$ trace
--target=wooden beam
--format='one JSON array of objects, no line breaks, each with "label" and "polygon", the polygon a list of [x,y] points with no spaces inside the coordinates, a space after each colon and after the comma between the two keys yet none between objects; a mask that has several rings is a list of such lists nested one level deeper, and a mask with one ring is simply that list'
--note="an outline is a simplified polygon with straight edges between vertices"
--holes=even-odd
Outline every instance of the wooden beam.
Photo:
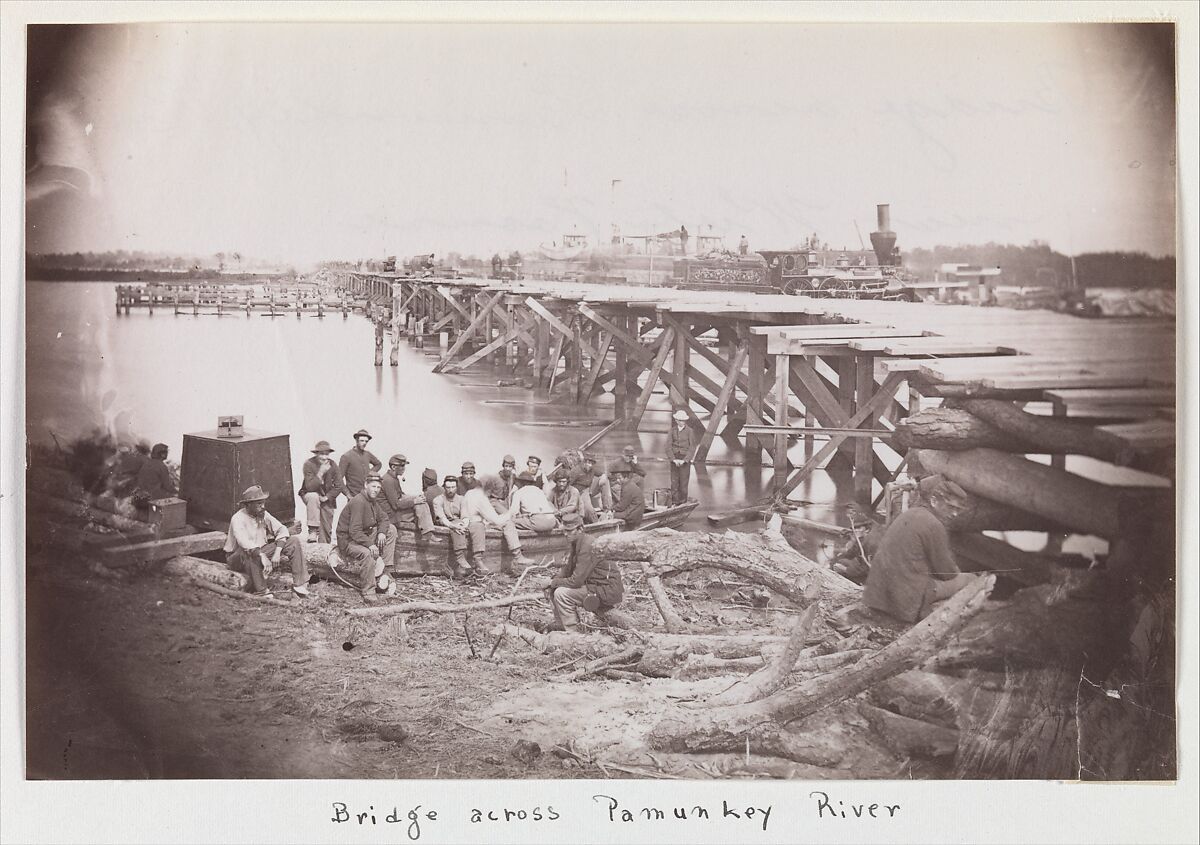
[{"label": "wooden beam", "polygon": [[630,415],[626,420],[626,424],[632,428],[637,428],[645,411],[654,388],[658,382],[667,356],[672,349],[671,336],[674,330],[668,327],[664,332],[664,342],[660,344],[659,350],[652,364],[645,384],[637,399]]},{"label": "wooden beam", "polygon": [[722,418],[725,414],[733,396],[741,373],[741,367],[748,354],[748,344],[743,341],[737,345],[725,382],[718,397],[708,423],[692,457],[694,461],[701,463],[705,461]]},{"label": "wooden beam", "polygon": [[597,384],[598,379],[605,364],[612,345],[613,338],[612,334],[602,329],[597,328],[599,335],[599,347],[597,353],[593,358],[591,367],[580,389],[580,401],[585,404],[590,400]]},{"label": "wooden beam", "polygon": [[434,373],[440,373],[487,319],[498,303],[503,294],[497,292],[487,303],[470,324],[458,337],[445,355],[433,369]]},{"label": "wooden beam", "polygon": [[[788,427],[790,360],[789,356],[775,356],[776,379],[774,392],[775,408],[775,425],[784,428]],[[779,432],[774,435],[773,450],[774,486],[779,489],[786,480],[786,473],[789,465],[787,453],[788,447],[788,437],[785,433]]]},{"label": "wooden beam", "polygon": [[[566,339],[574,340],[574,331],[566,324],[541,303],[531,297],[525,298],[525,304],[545,319],[550,326]],[[596,354],[596,350],[589,344],[584,344],[583,349],[590,355]]]},{"label": "wooden beam", "polygon": [[[789,478],[777,495],[785,496],[803,481],[829,457],[833,455],[847,438],[846,434],[834,434],[821,449]],[[889,397],[893,395],[904,380],[902,374],[889,374],[876,394],[867,402],[846,422],[846,427],[854,428],[873,415],[878,413]]]},{"label": "wooden beam", "polygon": [[[873,473],[873,439],[859,439],[855,440],[854,483],[855,497],[860,503],[869,504],[871,500]],[[859,408],[868,403],[875,386],[873,363],[873,357],[867,353],[856,358],[856,381],[855,385],[856,403]],[[873,414],[866,419],[869,428],[874,428],[878,426],[877,415]],[[893,400],[889,400],[886,404],[891,405]]]}]

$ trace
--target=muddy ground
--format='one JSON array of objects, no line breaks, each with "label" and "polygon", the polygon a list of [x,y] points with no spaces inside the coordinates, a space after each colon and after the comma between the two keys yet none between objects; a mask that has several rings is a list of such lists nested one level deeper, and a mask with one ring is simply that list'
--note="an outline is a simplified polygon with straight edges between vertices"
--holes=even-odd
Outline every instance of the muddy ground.
[{"label": "muddy ground", "polygon": [[[582,664],[559,652],[541,654],[520,640],[506,638],[498,644],[490,629],[509,618],[509,608],[450,614],[412,613],[402,628],[398,619],[361,619],[343,612],[362,603],[355,591],[326,582],[313,586],[317,598],[275,606],[225,597],[150,570],[116,580],[93,574],[75,554],[47,548],[30,551],[27,563],[27,771],[30,778],[522,778],[622,777],[638,775],[602,765],[607,747],[624,759],[637,750],[641,732],[678,701],[713,692],[732,680],[554,681]],[[785,630],[795,618],[790,608],[764,605],[767,597],[725,575],[674,579],[673,596],[691,619],[729,630]],[[499,576],[473,584],[456,584],[438,576],[401,580],[399,598],[459,602],[506,595],[514,580]],[[643,582],[627,575],[626,609],[644,630],[662,627]],[[549,621],[549,605],[540,603],[513,606],[511,622],[528,627]],[[573,748],[577,756],[553,753],[556,744]],[[523,592],[539,585],[533,577],[520,586]],[[540,755],[518,741],[537,742]],[[601,631],[596,636],[630,636]]]}]

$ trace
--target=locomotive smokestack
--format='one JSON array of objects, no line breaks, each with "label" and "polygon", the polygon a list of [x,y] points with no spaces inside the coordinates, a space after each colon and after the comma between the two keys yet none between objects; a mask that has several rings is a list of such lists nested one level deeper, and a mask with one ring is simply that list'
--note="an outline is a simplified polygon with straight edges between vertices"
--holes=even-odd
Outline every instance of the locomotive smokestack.
[{"label": "locomotive smokestack", "polygon": [[878,231],[872,232],[870,237],[877,260],[880,266],[890,266],[895,263],[894,250],[897,237],[895,232],[890,230],[890,204],[878,204],[877,209],[877,215]]}]

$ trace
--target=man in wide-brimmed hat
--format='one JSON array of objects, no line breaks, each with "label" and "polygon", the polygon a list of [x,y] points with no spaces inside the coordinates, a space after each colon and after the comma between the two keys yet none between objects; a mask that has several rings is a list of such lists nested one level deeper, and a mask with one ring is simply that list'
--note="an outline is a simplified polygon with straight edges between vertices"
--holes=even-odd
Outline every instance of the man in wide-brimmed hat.
[{"label": "man in wide-brimmed hat", "polygon": [[376,580],[394,561],[397,532],[383,504],[382,479],[377,473],[370,473],[365,479],[363,489],[349,500],[339,516],[337,530],[337,545],[339,557],[358,569],[358,586],[365,602],[376,602],[375,590]]},{"label": "man in wide-brimmed hat", "polygon": [[272,594],[266,584],[266,577],[277,566],[284,562],[290,567],[293,579],[293,592],[298,596],[307,597],[309,575],[305,560],[303,546],[298,537],[291,535],[286,527],[265,510],[269,494],[256,484],[244,491],[239,501],[242,506],[231,518],[224,550],[229,567],[246,575],[249,579],[248,590],[261,597]]},{"label": "man in wide-brimmed hat", "polygon": [[431,510],[423,491],[409,496],[404,492],[402,484],[408,460],[404,454],[395,454],[389,458],[389,469],[382,477],[381,482],[385,505],[389,512],[391,522],[397,530],[413,532],[418,545],[426,544],[433,532],[434,524]]},{"label": "man in wide-brimmed hat", "polygon": [[619,459],[609,470],[610,474],[614,475],[620,489],[618,500],[614,503],[613,516],[624,521],[626,529],[636,529],[641,523],[645,510],[645,501],[640,475],[636,473],[633,465],[624,459]]},{"label": "man in wide-brimmed hat", "polygon": [[354,433],[355,446],[343,454],[339,462],[339,472],[346,494],[352,498],[362,492],[368,475],[379,473],[382,468],[382,462],[366,448],[372,437],[365,429],[360,429]]},{"label": "man in wide-brimmed hat", "polygon": [[928,476],[918,484],[918,502],[893,520],[886,530],[872,559],[863,594],[864,604],[899,621],[912,624],[927,616],[935,603],[945,600],[973,582],[976,576],[960,572],[956,564],[945,524],[953,519],[961,508],[964,494],[957,485],[939,476]]},{"label": "man in wide-brimmed hat", "polygon": [[671,482],[671,501],[674,506],[687,501],[690,478],[692,457],[695,447],[694,433],[688,426],[688,413],[681,408],[674,411],[668,439],[668,454]]},{"label": "man in wide-brimmed hat", "polygon": [[334,451],[327,440],[319,440],[312,449],[313,457],[306,460],[302,467],[303,478],[299,494],[306,507],[306,521],[309,542],[330,543],[337,497],[346,493],[337,466],[329,455]]}]

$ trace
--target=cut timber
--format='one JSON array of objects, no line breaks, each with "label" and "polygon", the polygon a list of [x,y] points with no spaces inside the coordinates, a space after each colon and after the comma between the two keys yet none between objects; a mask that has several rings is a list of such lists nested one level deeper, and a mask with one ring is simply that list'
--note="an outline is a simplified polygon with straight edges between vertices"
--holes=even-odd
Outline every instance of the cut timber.
[{"label": "cut timber", "polygon": [[247,577],[219,563],[187,555],[182,555],[167,560],[163,567],[163,573],[173,576],[206,580],[233,590],[245,591],[247,584]]},{"label": "cut timber", "polygon": [[[727,635],[705,634],[669,634],[653,632],[638,632],[636,641],[651,649],[676,652],[681,655],[692,653],[706,653],[725,658],[749,657],[762,654],[764,648],[780,647],[788,640],[787,636],[763,634],[733,634]],[[531,629],[507,623],[492,627],[491,634],[498,637],[503,632],[507,638],[520,639],[541,652],[563,650],[588,654],[606,655],[623,646],[610,637],[599,634],[586,634],[567,632],[540,633]]]},{"label": "cut timber", "polygon": [[1114,538],[1144,519],[1147,497],[1089,480],[1063,470],[1029,461],[1021,457],[984,448],[958,452],[916,450],[911,454],[925,470],[942,475],[971,493],[1030,512],[1080,533]]},{"label": "cut timber", "polygon": [[770,512],[770,508],[763,506],[753,506],[715,513],[709,513],[706,518],[709,524],[715,527],[726,527],[743,523],[761,518],[766,513]]},{"label": "cut timber", "polygon": [[814,602],[798,618],[783,652],[777,659],[710,699],[707,703],[714,706],[743,704],[761,699],[777,691],[784,686],[807,640],[817,615],[818,605]]},{"label": "cut timber", "polygon": [[962,590],[892,643],[849,667],[834,673],[818,676],[753,703],[717,708],[705,713],[694,713],[691,718],[668,717],[659,722],[647,736],[651,747],[676,751],[709,751],[737,749],[749,733],[761,724],[773,722],[780,724],[805,717],[854,696],[878,682],[920,665],[938,653],[983,605],[994,584],[994,576],[983,576]]},{"label": "cut timber", "polygon": [[999,539],[976,533],[952,533],[950,537],[953,550],[960,569],[973,572],[986,571],[1003,573],[1005,577],[1026,585],[1034,585],[1050,581],[1057,568],[1055,560],[1051,557],[1021,550]]},{"label": "cut timber", "polygon": [[1020,453],[1035,451],[1026,440],[1008,433],[964,410],[944,407],[926,409],[899,421],[892,442],[895,447],[906,449],[914,448],[923,449],[956,450],[985,447]]},{"label": "cut timber", "polygon": [[[1118,440],[1106,437],[1091,426],[1049,417],[1026,413],[1011,402],[989,399],[954,399],[954,404],[974,417],[987,423],[1027,444],[1026,452],[1061,454],[1080,454],[1121,465],[1128,463],[1132,456],[1129,450]],[[979,442],[977,445],[1017,452],[1023,450]],[[916,448],[946,448],[916,443]]]},{"label": "cut timber", "polygon": [[1149,452],[1174,448],[1176,439],[1176,423],[1172,420],[1158,420],[1138,423],[1121,424],[1101,426],[1097,430],[1100,437],[1118,449],[1119,454]]},{"label": "cut timber", "polygon": [[474,610],[509,606],[521,603],[542,601],[545,597],[542,592],[518,594],[474,602],[462,603],[443,603],[424,601],[415,601],[372,607],[351,608],[346,611],[349,615],[363,617],[384,617],[416,612],[449,613],[468,612]]},{"label": "cut timber", "polygon": [[877,707],[866,702],[859,702],[858,710],[871,724],[876,734],[883,738],[884,742],[896,752],[906,757],[940,758],[953,755],[958,750],[959,732],[954,729],[914,719]]},{"label": "cut timber", "polygon": [[826,612],[832,612],[858,599],[859,589],[855,584],[797,553],[777,531],[762,531],[755,534],[726,533],[721,535],[681,533],[668,528],[610,534],[596,539],[592,550],[600,559],[616,563],[641,562],[647,575],[663,575],[702,568],[724,569],[766,587],[802,607],[819,600],[825,604]]},{"label": "cut timber", "polygon": [[213,531],[170,539],[158,540],[105,548],[100,551],[101,560],[110,567],[127,566],[142,562],[164,560],[180,555],[188,555],[198,552],[211,552],[222,548],[226,542],[227,532]]}]

